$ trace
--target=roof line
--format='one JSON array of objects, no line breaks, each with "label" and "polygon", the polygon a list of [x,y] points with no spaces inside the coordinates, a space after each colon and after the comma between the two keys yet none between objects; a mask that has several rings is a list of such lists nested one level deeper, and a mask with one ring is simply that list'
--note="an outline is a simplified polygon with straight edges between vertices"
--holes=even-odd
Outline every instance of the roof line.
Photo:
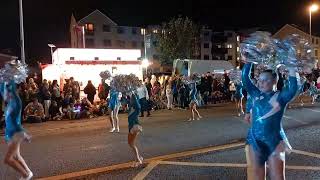
[{"label": "roof line", "polygon": [[[307,35],[308,37],[309,34],[294,26],[289,24],[285,24],[281,29],[276,32],[273,36],[275,36],[279,33],[280,33],[282,29],[283,29],[287,26],[289,26]],[[313,36],[311,37],[315,37],[318,38],[318,36],[311,35]]]},{"label": "roof line", "polygon": [[93,14],[97,12],[101,14],[115,25],[117,25],[117,23],[116,23],[106,15],[99,10],[97,9],[95,10],[88,15],[78,21],[78,23],[79,23],[86,18]]}]

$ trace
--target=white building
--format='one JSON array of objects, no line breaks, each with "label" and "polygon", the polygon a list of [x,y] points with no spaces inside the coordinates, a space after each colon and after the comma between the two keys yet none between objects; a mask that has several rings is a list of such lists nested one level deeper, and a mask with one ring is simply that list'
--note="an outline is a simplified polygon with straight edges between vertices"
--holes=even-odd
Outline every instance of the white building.
[{"label": "white building", "polygon": [[[119,25],[99,10],[96,10],[91,13],[85,17],[77,21],[72,14],[70,26],[71,42],[71,48],[83,48],[85,45],[85,48],[97,48],[120,49],[141,49],[143,54],[144,50],[144,43],[143,32],[142,28],[138,27],[124,26]],[[82,42],[84,38],[85,42]]]},{"label": "white building", "polygon": [[82,87],[86,85],[88,80],[91,80],[93,84],[97,87],[101,81],[100,72],[108,70],[114,75],[119,74],[129,74],[133,73],[141,79],[143,75],[143,70],[141,60],[137,59],[141,57],[141,51],[138,49],[94,49],[72,48],[59,48],[54,51],[53,56],[53,63],[48,65],[42,69],[42,73],[43,79],[51,80],[57,80],[61,83],[64,83],[64,80],[73,77],[79,82]]}]

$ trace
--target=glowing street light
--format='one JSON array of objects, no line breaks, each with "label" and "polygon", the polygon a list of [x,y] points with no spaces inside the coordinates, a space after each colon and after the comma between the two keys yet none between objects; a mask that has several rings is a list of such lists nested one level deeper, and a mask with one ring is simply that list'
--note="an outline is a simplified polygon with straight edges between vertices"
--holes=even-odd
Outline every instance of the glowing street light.
[{"label": "glowing street light", "polygon": [[312,13],[317,11],[319,8],[320,7],[316,4],[312,4],[309,8],[309,27],[310,39],[311,44],[312,42]]},{"label": "glowing street light", "polygon": [[146,69],[146,76],[148,73],[148,67],[150,64],[148,59],[143,59],[142,62],[142,67]]}]

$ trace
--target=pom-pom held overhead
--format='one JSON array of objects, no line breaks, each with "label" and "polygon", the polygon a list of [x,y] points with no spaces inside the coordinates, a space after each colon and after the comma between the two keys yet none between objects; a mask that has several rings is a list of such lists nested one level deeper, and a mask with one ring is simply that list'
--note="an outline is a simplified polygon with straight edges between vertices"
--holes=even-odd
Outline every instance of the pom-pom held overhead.
[{"label": "pom-pom held overhead", "polygon": [[313,53],[313,49],[308,40],[303,38],[296,34],[291,35],[281,41],[276,39],[272,38],[270,34],[266,32],[257,32],[250,35],[240,46],[240,50],[241,54],[245,61],[267,66],[270,69],[276,69],[284,65],[286,68],[291,67],[297,67],[300,72],[306,73],[310,73],[314,67],[316,62]]},{"label": "pom-pom held overhead", "polygon": [[106,80],[107,79],[111,78],[111,73],[107,70],[105,71],[103,71],[99,74],[101,78]]},{"label": "pom-pom held overhead", "polygon": [[232,70],[229,72],[229,76],[230,80],[234,82],[235,83],[240,83],[241,81],[241,70],[235,69],[237,70]]},{"label": "pom-pom held overhead", "polygon": [[184,76],[182,80],[185,84],[198,83],[200,83],[201,79],[201,76],[199,74],[195,73],[189,76]]},{"label": "pom-pom held overhead", "polygon": [[141,84],[141,83],[138,77],[133,74],[127,75],[120,74],[113,77],[111,82],[110,84],[111,88],[119,92],[125,93],[127,92],[131,92],[137,89]]},{"label": "pom-pom held overhead", "polygon": [[28,76],[28,72],[27,65],[16,60],[14,60],[5,64],[4,68],[0,69],[0,81],[3,82],[8,82],[13,80],[17,84],[25,81],[25,80]]}]

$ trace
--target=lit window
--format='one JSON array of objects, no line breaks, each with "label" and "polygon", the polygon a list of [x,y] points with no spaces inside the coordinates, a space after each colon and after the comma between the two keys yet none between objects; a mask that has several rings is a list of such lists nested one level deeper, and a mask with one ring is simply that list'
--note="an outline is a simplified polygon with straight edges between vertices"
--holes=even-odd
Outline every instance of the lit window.
[{"label": "lit window", "polygon": [[240,42],[240,36],[237,36],[237,41]]},{"label": "lit window", "polygon": [[218,48],[221,48],[221,45],[217,45]]},{"label": "lit window", "polygon": [[153,33],[158,33],[158,31],[159,30],[155,29],[154,28]]},{"label": "lit window", "polygon": [[238,62],[240,59],[240,57],[237,57]]},{"label": "lit window", "polygon": [[232,44],[227,44],[227,48],[230,49],[232,48]]},{"label": "lit window", "polygon": [[237,52],[241,51],[240,50],[239,46],[238,48],[237,46]]},{"label": "lit window", "polygon": [[94,25],[92,23],[88,23],[86,24],[85,25],[85,29],[88,31],[94,31]]},{"label": "lit window", "polygon": [[146,30],[143,28],[141,28],[141,35],[145,35]]}]

